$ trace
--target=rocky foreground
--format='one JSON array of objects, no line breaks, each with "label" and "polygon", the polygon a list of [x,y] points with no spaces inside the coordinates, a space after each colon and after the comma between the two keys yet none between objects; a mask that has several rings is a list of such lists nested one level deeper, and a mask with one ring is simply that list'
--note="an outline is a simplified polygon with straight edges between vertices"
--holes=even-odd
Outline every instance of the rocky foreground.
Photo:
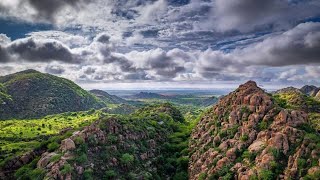
[{"label": "rocky foreground", "polygon": [[[187,180],[187,170],[188,158],[181,155],[179,155],[181,150],[176,150],[178,143],[170,143],[170,138],[174,133],[178,133],[179,137],[183,135],[179,127],[185,123],[184,118],[178,110],[169,104],[163,104],[161,105],[149,106],[142,109],[133,114],[127,116],[102,114],[100,119],[81,130],[72,132],[72,135],[62,140],[58,147],[53,150],[49,149],[41,154],[39,158],[35,159],[33,163],[26,165],[16,171],[13,178],[20,179],[113,179],[168,179],[174,176],[181,177]],[[186,142],[185,148],[188,147]]]},{"label": "rocky foreground", "polygon": [[203,116],[196,128],[194,130],[190,141],[189,148],[191,155],[189,162],[189,179],[237,179],[241,180],[258,179],[298,179],[302,177],[309,179],[318,179],[320,176],[320,163],[319,159],[320,145],[320,137],[318,133],[310,127],[308,120],[308,115],[303,111],[284,109],[277,105],[272,97],[257,86],[255,82],[249,81],[230,94],[222,98],[219,103]]}]

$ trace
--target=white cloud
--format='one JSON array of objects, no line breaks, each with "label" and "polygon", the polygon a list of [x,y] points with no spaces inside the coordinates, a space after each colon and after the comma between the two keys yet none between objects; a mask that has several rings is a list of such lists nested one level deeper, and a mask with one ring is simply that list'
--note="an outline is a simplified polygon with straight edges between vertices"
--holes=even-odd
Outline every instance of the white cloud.
[{"label": "white cloud", "polygon": [[11,41],[11,39],[10,38],[5,35],[7,34],[0,34],[0,45],[6,45],[10,43]]},{"label": "white cloud", "polygon": [[312,0],[305,2],[304,1],[300,2],[299,1],[293,2],[289,0],[267,0],[269,1],[261,0],[216,0],[212,2],[212,7],[211,16],[209,19],[209,23],[204,22],[203,26],[207,28],[212,27],[217,30],[222,31],[234,30],[247,31],[251,31],[257,28],[272,26],[278,28],[284,28],[289,27],[297,21],[302,20],[306,18],[315,17],[320,14],[319,12],[320,4],[318,0]]}]

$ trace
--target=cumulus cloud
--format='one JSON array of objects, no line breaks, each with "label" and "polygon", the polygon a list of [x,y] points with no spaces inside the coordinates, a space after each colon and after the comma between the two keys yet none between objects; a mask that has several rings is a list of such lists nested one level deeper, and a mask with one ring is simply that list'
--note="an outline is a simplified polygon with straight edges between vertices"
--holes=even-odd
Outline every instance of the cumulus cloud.
[{"label": "cumulus cloud", "polygon": [[100,43],[107,44],[109,44],[110,40],[110,36],[104,33],[100,33],[102,34],[97,35],[94,40]]},{"label": "cumulus cloud", "polygon": [[188,50],[176,48],[169,50],[159,48],[139,51],[132,51],[123,53],[118,51],[116,42],[111,41],[110,36],[106,33],[102,33],[91,39],[83,41],[83,45],[78,47],[74,47],[66,42],[62,42],[50,35],[51,38],[44,38],[39,35],[31,35],[31,37],[12,41],[2,36],[6,43],[0,43],[0,63],[5,64],[21,62],[39,65],[44,71],[55,74],[75,80],[79,80],[87,82],[128,82],[149,80],[154,81],[185,81],[196,82],[212,80],[221,81],[240,81],[246,79],[254,79],[264,82],[283,81],[298,81],[304,78],[310,78],[314,79],[319,73],[320,56],[319,52],[320,46],[320,23],[314,22],[300,24],[292,29],[280,33],[276,33],[268,35],[256,42],[248,45],[240,46],[228,51],[209,48],[206,50]]},{"label": "cumulus cloud", "polygon": [[257,28],[274,26],[272,27],[282,28],[286,26],[291,26],[291,24],[306,18],[315,17],[320,14],[318,10],[320,6],[320,2],[315,0],[305,1],[275,0],[270,0],[266,1],[262,0],[231,0],[227,1],[223,0],[216,0],[212,2],[212,8],[211,15],[209,23],[204,22],[203,26],[213,27],[217,30],[222,31],[234,30],[247,31],[251,31]]},{"label": "cumulus cloud", "polygon": [[267,38],[261,42],[251,45],[245,48],[234,52],[237,56],[241,57],[242,61],[247,64],[249,63],[258,65],[277,66],[281,66],[303,64],[307,64],[320,63],[320,23],[304,23],[300,24],[292,29],[285,32],[279,35]]},{"label": "cumulus cloud", "polygon": [[[67,7],[72,8],[80,8],[83,4],[87,4],[92,0],[4,0],[0,2],[0,9],[2,9],[2,13],[0,13],[4,16],[17,16],[23,20],[32,21],[55,22],[56,20],[56,15],[62,10]],[[18,16],[19,11],[21,13],[23,12],[22,16],[19,17],[20,13]]]},{"label": "cumulus cloud", "polygon": [[153,3],[147,4],[146,6],[142,7],[141,8],[140,13],[141,15],[138,20],[139,20],[139,23],[154,23],[154,20],[160,20],[161,16],[167,12],[167,9],[168,5],[166,0],[158,0]]},{"label": "cumulus cloud", "polygon": [[11,42],[11,39],[10,38],[5,35],[7,34],[0,34],[0,45],[5,45]]},{"label": "cumulus cloud", "polygon": [[271,36],[260,42],[255,43],[242,48],[237,48],[230,52],[225,52],[217,50],[211,50],[209,49],[200,54],[197,63],[197,72],[205,77],[217,76],[216,75],[222,72],[239,73],[246,71],[249,66],[254,66],[277,67],[295,65],[318,64],[320,63],[320,43],[319,39],[320,23],[302,23],[292,29],[282,33],[282,34]]},{"label": "cumulus cloud", "polygon": [[38,40],[31,38],[27,38],[25,39],[17,40],[12,42],[7,48],[8,52],[18,56],[17,58],[20,59],[30,61],[39,62],[43,62],[54,61],[52,60],[67,62],[71,63],[77,61],[68,47],[57,41],[45,40]]},{"label": "cumulus cloud", "polygon": [[62,65],[54,64],[49,64],[45,69],[45,71],[51,74],[57,74],[55,75],[63,74],[65,71],[64,67]]},{"label": "cumulus cloud", "polygon": [[10,59],[10,57],[8,53],[6,48],[1,46],[0,44],[0,63],[3,62],[1,63],[6,62],[8,62]]},{"label": "cumulus cloud", "polygon": [[174,57],[169,55],[171,54],[159,48],[147,51],[140,51],[142,52],[135,51],[125,54],[126,57],[133,62],[136,67],[148,71],[152,76],[156,76],[161,79],[172,78],[176,77],[178,73],[185,71],[184,63],[185,61],[178,58],[174,58]]},{"label": "cumulus cloud", "polygon": [[[66,45],[71,48],[75,48],[82,47],[91,43],[91,42],[88,37],[74,34],[64,32],[55,30],[49,30],[47,31],[43,31],[31,32],[27,34],[27,36],[35,39],[50,40],[55,40],[60,42]],[[1,36],[0,38],[1,40]]]}]

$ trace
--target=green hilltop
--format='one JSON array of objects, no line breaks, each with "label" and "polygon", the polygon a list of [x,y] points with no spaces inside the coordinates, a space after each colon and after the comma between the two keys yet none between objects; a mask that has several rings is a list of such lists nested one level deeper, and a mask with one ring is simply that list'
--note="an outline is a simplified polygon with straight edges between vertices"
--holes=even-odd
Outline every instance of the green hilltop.
[{"label": "green hilltop", "polygon": [[58,113],[88,110],[92,108],[100,108],[105,105],[100,100],[71,81],[66,79],[43,73],[33,70],[28,70],[1,77],[0,78],[0,103],[0,120],[16,118],[22,119],[25,118],[35,118]]}]

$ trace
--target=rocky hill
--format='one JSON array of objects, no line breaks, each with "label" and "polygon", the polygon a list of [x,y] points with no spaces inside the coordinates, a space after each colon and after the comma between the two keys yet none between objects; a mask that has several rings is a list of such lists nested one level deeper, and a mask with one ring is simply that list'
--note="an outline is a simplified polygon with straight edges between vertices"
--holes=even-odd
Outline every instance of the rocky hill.
[{"label": "rocky hill", "polygon": [[308,115],[302,111],[285,109],[279,106],[272,96],[266,93],[257,86],[255,82],[250,81],[240,86],[237,90],[222,98],[212,109],[203,116],[197,126],[193,131],[189,145],[191,155],[189,163],[189,179],[237,179],[241,180],[252,179],[298,179],[302,177],[310,179],[319,179],[320,175],[319,157],[320,149],[320,136],[315,130],[311,128],[308,119]]},{"label": "rocky hill", "polygon": [[[71,137],[62,140],[59,148],[54,151],[48,151],[42,154],[40,159],[19,169],[15,174],[16,179],[32,179],[36,177],[42,179],[108,179],[164,179],[171,178],[177,175],[180,180],[187,179],[187,173],[188,157],[184,158],[180,152],[180,146],[187,148],[187,143],[180,145],[181,137],[188,137],[190,134],[184,134],[179,128],[185,123],[179,111],[169,104],[163,104],[146,107],[133,115],[125,116],[119,116],[102,115],[100,119],[82,130],[74,132]],[[171,144],[170,138],[174,133],[178,133],[180,141]],[[183,154],[187,156],[187,151]]]},{"label": "rocky hill", "polygon": [[317,94],[320,90],[320,88],[317,87],[312,85],[306,85],[304,86],[299,90],[305,94],[310,95],[308,96],[313,96],[313,97],[317,95]]},{"label": "rocky hill", "polygon": [[71,81],[66,79],[47,74],[44,74],[34,70],[28,70],[1,77],[0,78],[0,97],[2,102],[0,105],[0,119],[22,118],[29,118],[42,117],[46,115],[60,113],[62,112],[87,110],[93,108],[100,108],[104,106],[102,102],[92,95]]},{"label": "rocky hill", "polygon": [[313,97],[303,93],[302,91],[296,88],[290,87],[289,88],[285,88],[277,91],[273,94],[273,96],[278,105],[279,105],[284,108],[298,110],[304,111],[308,113],[314,112],[319,113],[320,111],[320,102]]},{"label": "rocky hill", "polygon": [[101,100],[107,104],[124,104],[129,103],[126,100],[115,95],[111,95],[108,93],[104,91],[100,90],[90,90],[90,93],[94,94],[96,96]]}]

